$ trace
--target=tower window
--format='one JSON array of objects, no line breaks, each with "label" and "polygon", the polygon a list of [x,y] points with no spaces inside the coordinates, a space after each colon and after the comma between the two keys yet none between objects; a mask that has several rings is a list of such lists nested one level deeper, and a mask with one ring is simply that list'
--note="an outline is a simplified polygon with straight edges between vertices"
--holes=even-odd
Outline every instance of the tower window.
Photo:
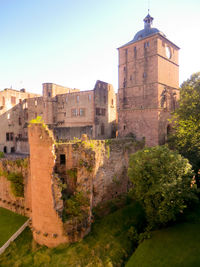
[{"label": "tower window", "polygon": [[138,48],[134,47],[134,57],[136,57],[137,53],[137,49]]},{"label": "tower window", "polygon": [[124,78],[123,86],[125,89],[126,85],[126,79]]},{"label": "tower window", "polygon": [[144,48],[150,47],[149,46],[149,42],[145,42],[144,44]]},{"label": "tower window", "polygon": [[72,117],[74,117],[78,116],[78,109],[72,109],[71,111]]},{"label": "tower window", "polygon": [[48,92],[48,97],[51,97],[51,92]]},{"label": "tower window", "polygon": [[85,109],[81,108],[80,108],[79,112],[80,116],[85,116]]}]

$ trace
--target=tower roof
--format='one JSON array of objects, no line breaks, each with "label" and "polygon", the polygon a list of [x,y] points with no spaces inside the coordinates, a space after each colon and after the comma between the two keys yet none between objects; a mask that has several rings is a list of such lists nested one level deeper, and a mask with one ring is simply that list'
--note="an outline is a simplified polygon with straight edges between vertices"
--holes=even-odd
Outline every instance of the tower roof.
[{"label": "tower roof", "polygon": [[155,34],[158,33],[164,36],[165,37],[166,37],[164,33],[161,32],[161,31],[156,28],[152,28],[153,20],[154,19],[148,12],[148,15],[144,18],[143,22],[144,20],[144,29],[141,30],[136,33],[134,37],[129,43],[125,44],[126,45],[136,42],[147,37]]}]

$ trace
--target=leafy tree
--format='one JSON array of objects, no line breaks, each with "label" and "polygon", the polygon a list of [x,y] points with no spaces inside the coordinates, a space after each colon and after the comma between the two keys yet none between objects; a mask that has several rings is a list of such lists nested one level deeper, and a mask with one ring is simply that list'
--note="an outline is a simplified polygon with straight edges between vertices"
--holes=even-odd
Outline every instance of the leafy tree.
[{"label": "leafy tree", "polygon": [[172,118],[173,126],[173,130],[174,128],[173,134],[169,138],[168,142],[170,147],[178,150],[180,154],[189,159],[190,163],[191,163],[196,174],[200,168],[200,72],[194,74],[186,81],[182,85],[180,91],[180,97],[179,106],[176,110]]},{"label": "leafy tree", "polygon": [[135,196],[142,204],[146,213],[146,217],[150,227],[153,227],[166,224],[167,222],[175,220],[177,215],[183,212],[189,201],[196,200],[197,198],[194,192],[195,189],[191,187],[191,180],[193,176],[192,168],[187,159],[184,158],[176,152],[172,151],[166,146],[156,146],[158,147],[146,148],[130,156],[129,168],[128,172],[130,179],[134,185],[133,192]]}]

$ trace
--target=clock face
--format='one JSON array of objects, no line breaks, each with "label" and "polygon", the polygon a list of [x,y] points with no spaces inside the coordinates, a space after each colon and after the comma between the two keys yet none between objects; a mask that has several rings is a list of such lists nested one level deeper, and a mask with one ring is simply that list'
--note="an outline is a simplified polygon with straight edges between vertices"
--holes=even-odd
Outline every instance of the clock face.
[{"label": "clock face", "polygon": [[171,57],[171,51],[169,46],[166,46],[165,49],[166,55],[169,60]]}]

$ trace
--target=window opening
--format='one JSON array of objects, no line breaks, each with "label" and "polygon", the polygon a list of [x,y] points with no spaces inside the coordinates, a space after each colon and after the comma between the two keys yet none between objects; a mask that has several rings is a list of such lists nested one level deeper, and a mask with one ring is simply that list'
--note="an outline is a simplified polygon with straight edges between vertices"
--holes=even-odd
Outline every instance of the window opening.
[{"label": "window opening", "polygon": [[66,159],[65,154],[60,154],[60,165],[65,165],[66,163]]}]

